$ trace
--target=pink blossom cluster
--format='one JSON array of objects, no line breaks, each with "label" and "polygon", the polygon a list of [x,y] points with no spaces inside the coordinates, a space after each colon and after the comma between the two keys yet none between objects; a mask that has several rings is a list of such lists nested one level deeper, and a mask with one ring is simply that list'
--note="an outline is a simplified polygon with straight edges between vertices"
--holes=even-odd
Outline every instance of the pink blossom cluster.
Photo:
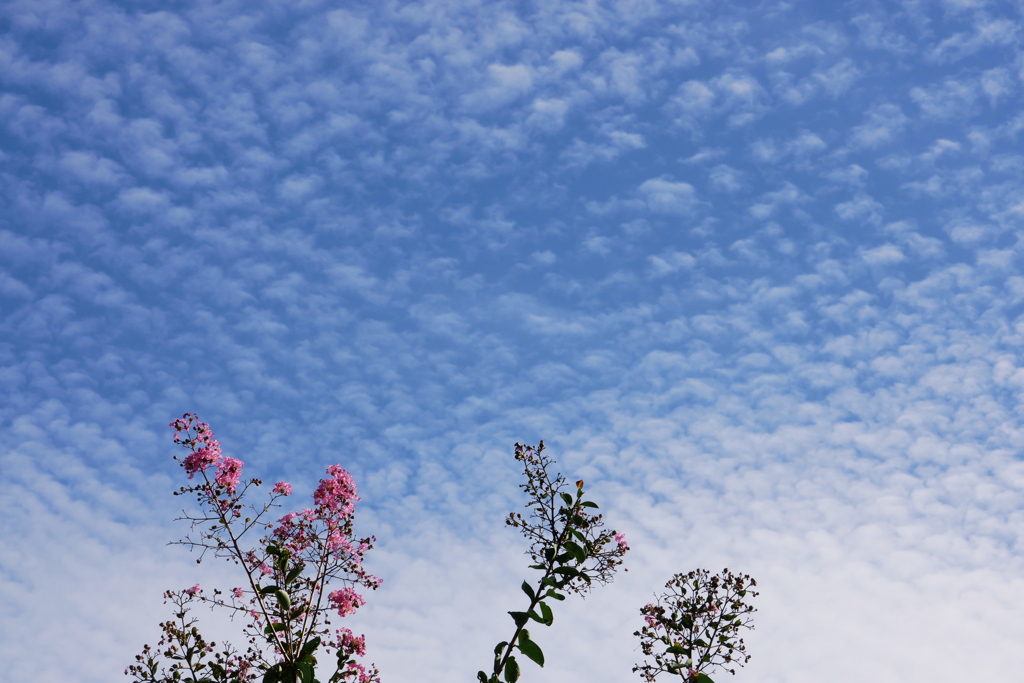
[{"label": "pink blossom cluster", "polygon": [[661,625],[659,621],[657,620],[655,615],[659,612],[659,608],[651,603],[647,603],[641,610],[641,611],[648,626],[654,629],[658,629]]},{"label": "pink blossom cluster", "polygon": [[221,461],[223,457],[220,444],[207,423],[200,422],[197,415],[190,413],[185,413],[183,417],[175,420],[169,426],[175,429],[174,441],[194,451],[185,458],[182,464],[185,471],[191,480],[197,472],[205,472],[208,467]]},{"label": "pink blossom cluster", "polygon": [[329,594],[328,598],[331,608],[336,609],[340,617],[344,617],[353,614],[357,608],[365,604],[365,599],[351,588],[346,588],[334,591]]},{"label": "pink blossom cluster", "polygon": [[310,525],[316,521],[316,512],[306,508],[301,513],[292,511],[283,516],[278,522],[272,533],[280,544],[294,554],[298,554],[310,547],[315,540],[311,530]]},{"label": "pink blossom cluster", "polygon": [[323,510],[329,510],[344,518],[350,517],[354,511],[355,503],[360,500],[357,494],[355,483],[350,474],[338,464],[328,467],[327,473],[331,478],[321,480],[313,496],[315,504]]},{"label": "pink blossom cluster", "polygon": [[215,479],[217,485],[222,487],[227,490],[230,495],[234,495],[241,478],[243,462],[234,458],[225,458],[217,463],[217,472]]},{"label": "pink blossom cluster", "polygon": [[263,575],[268,575],[272,573],[272,569],[261,560],[257,555],[255,551],[248,551],[244,557],[247,566],[252,570],[258,570]]},{"label": "pink blossom cluster", "polygon": [[624,554],[630,550],[629,546],[625,539],[625,533],[618,533],[614,535],[614,539],[618,545],[621,552]]},{"label": "pink blossom cluster", "polygon": [[[352,536],[352,518],[355,504],[359,499],[354,482],[350,474],[339,465],[333,465],[327,468],[328,478],[321,479],[314,493],[315,509],[305,509],[300,512],[290,512],[279,519],[272,532],[276,542],[297,557],[307,555],[309,561],[316,561],[314,556],[327,552],[342,562],[348,571],[356,575],[360,583],[375,588],[380,585],[380,580],[366,573],[362,568],[363,555],[369,550],[375,538],[363,539],[357,542]],[[280,482],[281,490],[290,492],[291,487],[285,482]]]},{"label": "pink blossom cluster", "polygon": [[238,680],[242,681],[246,680],[249,670],[252,666],[251,662],[241,657],[231,657],[228,661],[229,672],[235,671]]},{"label": "pink blossom cluster", "polygon": [[359,683],[379,683],[380,681],[379,677],[374,670],[374,672],[367,672],[365,668],[360,664],[354,661],[350,661],[346,666],[348,672],[344,675],[348,676],[355,675],[354,681],[355,679]]},{"label": "pink blossom cluster", "polygon": [[365,656],[365,635],[355,636],[352,631],[346,628],[341,628],[336,630],[336,636],[334,642],[328,644],[328,646],[348,655]]},{"label": "pink blossom cluster", "polygon": [[184,459],[183,466],[190,479],[193,478],[196,472],[205,472],[208,467],[218,462],[222,457],[218,444],[217,448],[205,447],[192,453]]},{"label": "pink blossom cluster", "polygon": [[[331,610],[344,617],[352,614],[366,602],[354,588],[361,586],[376,588],[382,582],[362,569],[363,555],[372,548],[374,538],[359,539],[353,538],[353,518],[355,505],[359,498],[354,480],[340,465],[331,465],[314,492],[314,508],[285,514],[276,524],[265,525],[269,534],[262,539],[263,550],[236,551],[235,556],[249,571],[255,593],[247,605],[234,602],[246,598],[246,591],[239,587],[230,589],[230,606],[248,612],[256,630],[260,632],[262,624],[295,619],[293,615],[268,611],[260,600],[262,576],[286,588],[295,604],[305,603],[316,619],[321,611]],[[198,492],[200,503],[217,509],[224,529],[242,512],[241,499],[247,489],[242,484],[243,461],[224,456],[212,430],[194,414],[188,413],[171,424],[176,442],[192,451],[180,462],[191,480],[200,473],[204,483],[181,489]],[[365,639],[346,629],[339,629],[332,647],[345,656],[365,656]],[[374,666],[368,670],[352,660],[343,664],[345,680],[351,683],[379,683],[379,674]],[[257,518],[274,507],[275,497],[292,495],[292,486],[285,480],[273,485],[271,501],[260,509],[254,506]],[[351,586],[330,592],[324,604],[320,601],[330,579],[341,579]],[[305,566],[327,568],[326,575],[308,579],[301,575]],[[215,524],[205,547],[224,548]],[[252,674],[251,662],[238,659],[237,669],[243,678]],[[199,595],[199,584],[182,591],[190,598]],[[281,641],[271,642],[267,642],[281,654]]]}]

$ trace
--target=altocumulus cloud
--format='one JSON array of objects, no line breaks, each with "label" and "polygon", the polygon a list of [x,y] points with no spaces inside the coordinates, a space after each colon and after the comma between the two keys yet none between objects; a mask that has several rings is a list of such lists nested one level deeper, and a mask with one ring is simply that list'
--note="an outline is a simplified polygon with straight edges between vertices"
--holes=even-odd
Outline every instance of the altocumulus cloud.
[{"label": "altocumulus cloud", "polygon": [[526,562],[502,515],[520,504],[511,444],[546,439],[567,474],[581,476],[632,545],[630,572],[586,601],[566,605],[539,640],[549,664],[526,672],[527,681],[624,680],[641,654],[632,639],[640,607],[673,572],[727,566],[757,576],[762,593],[750,664],[739,676],[770,682],[1017,680],[1024,669],[1022,393],[1024,382],[1020,221],[1024,157],[1017,152],[1021,92],[1020,9],[1007,3],[909,2],[826,7],[810,3],[430,2],[284,5],[9,1],[0,8],[0,416],[7,437],[1,449],[0,656],[11,679],[110,681],[157,632],[163,588],[234,583],[228,566],[201,565],[174,546],[175,476],[166,422],[191,409],[215,426],[226,449],[266,480],[288,479],[306,496],[326,465],[341,462],[361,485],[360,530],[380,538],[369,564],[386,582],[354,620],[387,680],[470,680],[506,632]]}]

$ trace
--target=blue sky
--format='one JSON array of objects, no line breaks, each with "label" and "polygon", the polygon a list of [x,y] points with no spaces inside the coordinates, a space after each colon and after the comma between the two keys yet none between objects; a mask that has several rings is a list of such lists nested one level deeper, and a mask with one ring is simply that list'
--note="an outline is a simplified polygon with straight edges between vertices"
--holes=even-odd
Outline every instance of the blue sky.
[{"label": "blue sky", "polygon": [[526,573],[522,542],[501,521],[520,501],[512,444],[545,439],[568,476],[581,477],[631,543],[630,572],[586,600],[563,606],[552,629],[535,634],[550,663],[526,669],[524,681],[620,681],[636,677],[638,609],[674,572],[725,566],[754,575],[762,586],[749,666],[734,679],[766,683],[1016,681],[1024,669],[1024,428],[1024,329],[1021,3],[966,0],[825,3],[728,1],[133,3],[9,0],[0,7],[0,464],[0,658],[14,680],[114,681],[164,617],[160,594],[167,587],[235,585],[230,567],[198,566],[174,540],[178,478],[167,422],[195,410],[257,477],[288,480],[307,495],[326,466],[340,461],[361,485],[360,530],[381,540],[367,564],[386,582],[354,620],[386,680],[469,681],[507,631]]}]

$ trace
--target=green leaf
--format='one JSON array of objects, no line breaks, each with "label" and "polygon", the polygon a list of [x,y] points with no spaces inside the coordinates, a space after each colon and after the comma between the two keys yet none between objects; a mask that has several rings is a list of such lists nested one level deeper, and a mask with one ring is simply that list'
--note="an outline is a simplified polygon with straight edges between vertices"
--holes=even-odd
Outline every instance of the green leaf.
[{"label": "green leaf", "polygon": [[552,598],[561,601],[565,601],[565,596],[562,595],[553,590],[549,590],[545,593],[545,597]]},{"label": "green leaf", "polygon": [[269,595],[277,591],[281,590],[279,586],[271,585],[260,588],[260,593],[264,596]]},{"label": "green leaf", "polygon": [[291,609],[291,602],[290,597],[287,592],[279,588],[274,594],[277,601],[282,610],[286,612]]},{"label": "green leaf", "polygon": [[507,613],[509,613],[512,617],[518,627],[522,627],[529,619],[529,615],[525,612],[515,612],[511,611]]},{"label": "green leaf", "polygon": [[285,585],[289,584],[297,578],[301,573],[304,567],[300,564],[292,568],[288,573],[285,579]]},{"label": "green leaf", "polygon": [[567,506],[572,507],[574,503],[573,497],[568,494],[563,492],[564,493],[560,493],[560,496]]},{"label": "green leaf", "polygon": [[583,563],[586,559],[586,553],[582,547],[571,541],[565,541],[564,547],[579,563]]},{"label": "green leaf", "polygon": [[692,615],[684,614],[681,619],[681,622],[686,630],[692,629],[693,625],[693,620]]},{"label": "green leaf", "polygon": [[688,651],[681,646],[674,645],[666,649],[666,653],[681,655],[687,655]]},{"label": "green leaf", "polygon": [[710,677],[703,673],[699,673],[695,679],[695,683],[715,683]]},{"label": "green leaf", "polygon": [[263,678],[263,683],[279,683],[280,679],[280,665],[275,665],[266,671]]},{"label": "green leaf", "polygon": [[514,657],[510,656],[506,663],[504,671],[504,676],[506,683],[516,683],[520,675],[519,665]]},{"label": "green leaf", "polygon": [[577,569],[573,567],[563,566],[563,567],[554,568],[554,572],[568,576],[577,576],[581,574]]},{"label": "green leaf", "polygon": [[264,633],[269,635],[274,632],[279,632],[287,629],[288,625],[285,623],[272,623],[274,624],[269,624],[264,628]]},{"label": "green leaf", "polygon": [[507,647],[508,643],[507,641],[503,641],[496,646],[494,650],[495,657],[499,656],[504,648]]},{"label": "green leaf", "polygon": [[540,666],[544,667],[544,656],[540,648],[529,638],[528,634],[525,630],[520,633],[518,641],[518,647],[521,652]]},{"label": "green leaf", "polygon": [[524,580],[521,587],[523,591],[531,600],[531,601],[535,599],[535,593],[532,587]]},{"label": "green leaf", "polygon": [[310,663],[302,661],[297,664],[297,670],[300,680],[304,683],[314,683],[315,680],[314,671]]},{"label": "green leaf", "polygon": [[488,679],[486,673],[483,671],[478,671],[477,678],[480,683],[488,683]]},{"label": "green leaf", "polygon": [[300,660],[304,660],[308,657],[311,657],[315,652],[321,643],[321,638],[318,635],[305,644],[302,649],[299,658]]},{"label": "green leaf", "polygon": [[541,610],[542,618],[542,623],[546,624],[547,626],[551,626],[553,622],[553,614],[551,608],[543,601],[538,604]]},{"label": "green leaf", "polygon": [[597,504],[590,501],[583,501],[580,506],[591,508],[596,508],[600,507]]}]

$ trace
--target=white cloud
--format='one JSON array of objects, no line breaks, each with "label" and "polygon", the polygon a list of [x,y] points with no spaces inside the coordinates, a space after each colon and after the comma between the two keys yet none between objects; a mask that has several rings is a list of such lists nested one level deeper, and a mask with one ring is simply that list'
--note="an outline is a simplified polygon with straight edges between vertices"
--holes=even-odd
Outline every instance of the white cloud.
[{"label": "white cloud", "polygon": [[974,84],[963,83],[952,80],[948,80],[940,86],[929,88],[913,88],[910,92],[910,97],[921,109],[923,117],[938,119],[961,119],[968,118],[971,114],[978,95]]},{"label": "white cloud", "polygon": [[871,265],[878,265],[882,266],[895,264],[905,260],[905,256],[901,250],[895,245],[888,244],[865,250],[862,255],[863,260]]},{"label": "white cloud", "polygon": [[[568,474],[586,477],[612,524],[627,531],[634,548],[629,573],[588,600],[559,606],[554,627],[540,634],[549,665],[523,674],[538,681],[627,678],[639,655],[629,635],[650,592],[677,570],[725,564],[754,574],[764,588],[748,676],[767,681],[947,680],[955,648],[996,653],[970,672],[994,681],[1021,667],[1019,577],[1023,370],[1015,357],[1024,340],[1016,309],[1024,295],[1014,235],[1023,212],[1016,17],[1000,5],[831,8],[830,22],[813,22],[799,5],[571,2],[522,7],[457,1],[335,9],[300,2],[265,10],[232,5],[127,13],[101,5],[11,0],[0,47],[0,270],[0,418],[8,438],[0,456],[8,485],[0,509],[10,528],[0,580],[12,608],[0,620],[0,659],[16,679],[109,680],[157,629],[163,588],[198,581],[230,585],[229,568],[199,567],[170,549],[174,471],[161,425],[186,409],[199,409],[255,474],[311,488],[329,461],[352,468],[364,498],[358,523],[381,540],[370,562],[387,580],[352,627],[369,632],[371,656],[392,680],[476,672],[510,626],[526,562],[500,522],[519,501],[511,443],[546,438]],[[39,636],[72,649],[41,664],[28,656]],[[126,591],[149,603],[125,607],[117,597]]]},{"label": "white cloud", "polygon": [[741,189],[743,185],[742,172],[725,164],[720,164],[712,168],[709,174],[709,180],[712,188],[720,191],[731,192],[735,192]]},{"label": "white cloud", "polygon": [[999,19],[987,18],[981,13],[976,20],[972,31],[965,31],[956,33],[942,40],[931,50],[929,57],[933,60],[939,62],[957,61],[975,53],[988,46],[1001,46],[1009,44],[1014,40],[1018,31],[1018,26],[1015,21],[1008,19]]},{"label": "white cloud", "polygon": [[852,144],[856,147],[862,147],[875,148],[895,141],[906,126],[909,120],[898,106],[891,104],[882,104],[874,107],[867,112],[864,123],[852,129],[850,139]]},{"label": "white cloud", "polygon": [[663,213],[684,215],[690,212],[696,203],[695,189],[687,183],[671,180],[665,177],[647,179],[639,186],[638,191],[643,198],[649,210],[658,213]]}]

